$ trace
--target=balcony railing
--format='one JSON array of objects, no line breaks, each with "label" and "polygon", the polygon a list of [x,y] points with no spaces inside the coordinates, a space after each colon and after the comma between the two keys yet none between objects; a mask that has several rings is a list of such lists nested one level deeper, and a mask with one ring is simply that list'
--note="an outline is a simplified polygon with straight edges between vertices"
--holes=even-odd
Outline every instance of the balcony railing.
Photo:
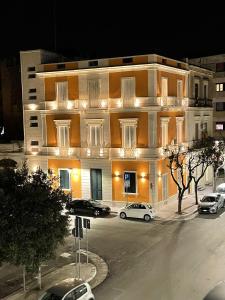
[{"label": "balcony railing", "polygon": [[89,148],[82,148],[81,151],[81,157],[84,158],[108,158],[109,156],[109,148],[97,147],[91,147]]},{"label": "balcony railing", "polygon": [[200,98],[196,99],[191,98],[193,99],[189,99],[188,104],[189,107],[210,107],[214,106],[212,104],[212,99],[204,99]]}]

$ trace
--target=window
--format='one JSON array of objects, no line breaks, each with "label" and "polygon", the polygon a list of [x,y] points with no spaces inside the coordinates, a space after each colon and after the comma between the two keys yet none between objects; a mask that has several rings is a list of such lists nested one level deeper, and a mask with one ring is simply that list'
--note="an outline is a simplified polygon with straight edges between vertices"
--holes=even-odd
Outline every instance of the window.
[{"label": "window", "polygon": [[181,80],[177,80],[177,98],[181,98],[179,99],[183,98],[183,81]]},{"label": "window", "polygon": [[68,100],[68,82],[66,81],[64,82],[57,82],[56,85],[56,97],[57,101],[63,101]]},{"label": "window", "polygon": [[199,98],[199,83],[195,83],[194,94],[194,98],[197,99]]},{"label": "window", "polygon": [[162,86],[162,94],[161,92],[162,96],[163,97],[168,97],[168,79],[166,78],[162,78],[162,84],[161,82]]},{"label": "window", "polygon": [[122,83],[121,88],[121,96],[124,102],[124,105],[131,106],[133,106],[133,101],[135,97],[136,92],[135,89],[136,89],[135,84],[135,77],[125,77],[121,79]]},{"label": "window", "polygon": [[224,83],[217,83],[216,86],[216,91],[219,92],[224,91]]},{"label": "window", "polygon": [[216,122],[216,130],[225,130],[225,122]]},{"label": "window", "polygon": [[39,142],[35,140],[32,140],[31,142],[31,146],[38,146],[39,144]]},{"label": "window", "polygon": [[125,193],[127,193],[136,194],[136,172],[124,172],[124,189]]},{"label": "window", "polygon": [[57,69],[65,69],[65,64],[57,64]]},{"label": "window", "polygon": [[133,62],[133,58],[131,57],[126,57],[128,58],[123,58],[123,63],[132,63]]},{"label": "window", "polygon": [[28,69],[28,72],[34,72],[35,71],[35,67],[33,65],[32,67],[28,67],[27,71]]},{"label": "window", "polygon": [[221,63],[217,63],[216,66],[216,72],[223,72],[225,69],[225,63],[223,62]]},{"label": "window", "polygon": [[57,141],[58,147],[62,148],[66,148],[69,147],[70,142],[69,137],[69,132],[70,124],[71,120],[54,120],[55,124],[56,124],[57,132]]},{"label": "window", "polygon": [[36,74],[29,74],[28,77],[29,79],[36,78]]},{"label": "window", "polygon": [[89,66],[91,67],[98,66],[98,61],[96,60],[92,61],[89,61]]},{"label": "window", "polygon": [[161,117],[161,141],[162,147],[164,147],[168,145],[168,125],[170,118],[168,117]]},{"label": "window", "polygon": [[208,82],[204,82],[206,83],[203,83],[203,99],[208,99]]},{"label": "window", "polygon": [[125,148],[136,148],[136,137],[137,119],[135,118],[133,119],[121,119],[119,120],[121,125],[122,131],[122,147]]},{"label": "window", "polygon": [[90,146],[95,147],[97,147],[101,145],[102,144],[102,140],[101,125],[98,124],[96,125],[91,124],[89,127],[90,133],[89,131],[90,139]]},{"label": "window", "polygon": [[59,174],[60,186],[62,189],[66,189],[69,190],[71,186],[70,183],[70,170],[68,169],[59,169]]},{"label": "window", "polygon": [[36,93],[36,88],[31,88],[33,89],[29,89],[29,93]]},{"label": "window", "polygon": [[216,111],[225,111],[225,102],[216,102]]},{"label": "window", "polygon": [[30,97],[29,95],[29,100],[36,100],[37,98],[37,96],[35,95],[31,95]]},{"label": "window", "polygon": [[99,79],[91,79],[89,80],[88,81],[88,95],[89,101],[96,100],[98,100],[100,95],[100,83]]},{"label": "window", "polygon": [[36,116],[30,116],[30,127],[38,127],[38,117]]},{"label": "window", "polygon": [[195,123],[195,140],[198,140],[199,138],[199,123]]}]

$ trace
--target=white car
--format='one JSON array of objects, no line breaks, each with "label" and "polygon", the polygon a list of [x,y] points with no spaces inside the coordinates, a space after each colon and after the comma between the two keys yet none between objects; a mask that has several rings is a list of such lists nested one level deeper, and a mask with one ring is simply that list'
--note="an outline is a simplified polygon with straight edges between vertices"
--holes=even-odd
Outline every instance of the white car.
[{"label": "white car", "polygon": [[153,216],[155,216],[152,208],[151,205],[143,203],[135,203],[128,205],[121,209],[119,214],[121,219],[132,218],[139,218],[143,219],[148,222],[149,221],[155,217]]},{"label": "white car", "polygon": [[94,300],[95,298],[93,294],[92,293],[90,285],[88,283],[81,280],[72,280],[74,281],[66,282],[62,282],[59,284],[57,284],[50,288],[43,294],[39,300],[74,300],[72,299],[81,300]]},{"label": "white car", "polygon": [[214,213],[216,214],[221,207],[224,207],[224,196],[218,193],[210,193],[202,198],[199,203],[198,208],[199,213]]},{"label": "white car", "polygon": [[225,183],[221,183],[221,184],[217,186],[216,191],[216,192],[221,194],[225,194]]}]

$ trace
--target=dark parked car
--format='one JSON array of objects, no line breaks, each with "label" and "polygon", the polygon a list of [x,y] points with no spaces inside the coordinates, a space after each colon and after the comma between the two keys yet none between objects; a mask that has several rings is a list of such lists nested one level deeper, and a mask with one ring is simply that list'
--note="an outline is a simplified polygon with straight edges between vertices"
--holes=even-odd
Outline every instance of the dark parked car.
[{"label": "dark parked car", "polygon": [[68,202],[66,206],[66,208],[71,214],[84,215],[91,215],[96,217],[102,215],[106,215],[110,214],[110,207],[103,205],[100,203],[96,201],[82,200],[73,200],[69,202]]}]

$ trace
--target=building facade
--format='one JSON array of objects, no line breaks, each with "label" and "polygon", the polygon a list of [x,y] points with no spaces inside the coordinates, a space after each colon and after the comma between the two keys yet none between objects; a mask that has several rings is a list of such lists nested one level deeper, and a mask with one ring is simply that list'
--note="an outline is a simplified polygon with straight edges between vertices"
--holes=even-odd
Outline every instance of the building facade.
[{"label": "building facade", "polygon": [[213,119],[213,133],[216,138],[225,137],[225,53],[220,55],[216,55],[191,59],[190,58],[190,62],[195,65],[212,70],[214,72],[213,83],[213,106],[214,110]]},{"label": "building facade", "polygon": [[[24,149],[31,171],[40,166],[45,172],[49,169],[58,176],[61,187],[72,194],[73,198],[89,198],[110,201],[130,201],[151,202],[154,206],[176,196],[177,189],[170,175],[164,153],[164,148],[184,147],[207,132],[211,136],[213,128],[212,122],[213,112],[211,99],[213,90],[212,83],[213,72],[182,62],[156,55],[145,55],[129,57],[54,63],[48,63],[49,54],[42,50],[21,52],[21,73],[23,93],[24,123]],[[210,179],[207,174],[203,181],[207,183]],[[29,97],[35,93],[35,99]]]}]

